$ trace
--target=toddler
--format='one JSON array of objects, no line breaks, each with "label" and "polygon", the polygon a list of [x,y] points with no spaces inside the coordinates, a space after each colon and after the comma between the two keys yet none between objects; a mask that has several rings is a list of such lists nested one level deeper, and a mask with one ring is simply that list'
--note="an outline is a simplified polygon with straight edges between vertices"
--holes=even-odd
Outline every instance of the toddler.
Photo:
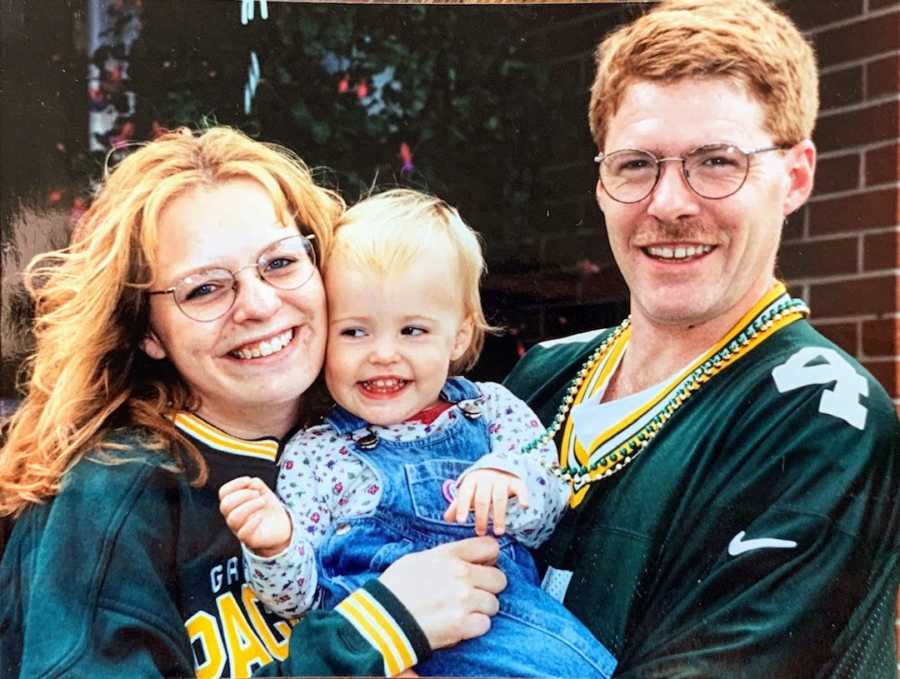
[{"label": "toddler", "polygon": [[[544,431],[533,411],[498,383],[474,383],[457,376],[475,364],[488,328],[481,306],[478,285],[485,266],[477,236],[445,202],[410,190],[392,190],[361,201],[339,223],[324,275],[329,311],[329,333],[324,372],[326,385],[337,404],[322,424],[296,434],[285,446],[275,495],[259,479],[239,478],[221,487],[221,510],[243,545],[249,580],[265,606],[285,617],[296,617],[315,604],[331,608],[402,555],[487,531],[489,521],[502,546],[498,566],[507,574],[508,586],[500,595],[500,608],[487,635],[438,651],[414,668],[421,675],[609,677],[616,660],[562,605],[541,590],[529,550],[548,538],[567,503],[570,487],[551,472],[557,456],[552,442],[535,445]],[[395,659],[384,666],[388,675],[405,668]]]}]

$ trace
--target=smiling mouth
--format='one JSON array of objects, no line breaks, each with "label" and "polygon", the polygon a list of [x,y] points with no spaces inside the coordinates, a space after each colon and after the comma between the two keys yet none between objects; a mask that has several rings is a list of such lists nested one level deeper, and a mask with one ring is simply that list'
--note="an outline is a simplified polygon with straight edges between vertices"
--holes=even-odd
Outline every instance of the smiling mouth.
[{"label": "smiling mouth", "polygon": [[398,378],[377,378],[370,380],[365,380],[358,382],[361,388],[365,393],[378,396],[385,396],[394,394],[399,392],[411,381]]},{"label": "smiling mouth", "polygon": [[699,258],[712,252],[715,247],[710,245],[680,245],[676,246],[648,246],[640,248],[647,256],[657,259],[672,261],[682,261]]},{"label": "smiling mouth", "polygon": [[229,352],[229,356],[240,359],[245,360],[255,359],[269,356],[281,351],[290,343],[294,336],[294,329],[292,328],[274,337],[258,342],[245,345]]}]

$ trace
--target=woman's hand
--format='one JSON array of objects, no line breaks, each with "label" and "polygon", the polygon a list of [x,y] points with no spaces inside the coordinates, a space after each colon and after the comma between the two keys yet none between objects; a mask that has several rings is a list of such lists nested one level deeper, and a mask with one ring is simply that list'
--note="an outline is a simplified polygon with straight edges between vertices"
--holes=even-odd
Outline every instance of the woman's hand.
[{"label": "woman's hand", "polygon": [[459,485],[456,497],[445,512],[444,519],[451,522],[463,523],[467,521],[470,511],[475,510],[475,531],[477,535],[486,535],[489,515],[492,520],[494,534],[498,536],[505,534],[508,498],[516,496],[521,507],[528,507],[528,493],[526,484],[516,475],[497,469],[484,468],[475,470],[465,474],[462,481]]},{"label": "woman's hand", "polygon": [[484,635],[490,628],[490,619],[499,609],[499,602],[496,595],[506,587],[506,576],[494,566],[499,553],[499,545],[495,539],[488,537],[474,537],[405,556],[395,562],[379,578],[393,593],[413,616],[427,637],[432,649],[453,645],[462,640]]},{"label": "woman's hand", "polygon": [[290,516],[274,492],[260,478],[240,477],[224,484],[219,490],[220,510],[224,517],[227,525],[239,540],[255,553],[264,557],[272,556],[286,549],[290,543],[292,531]]}]

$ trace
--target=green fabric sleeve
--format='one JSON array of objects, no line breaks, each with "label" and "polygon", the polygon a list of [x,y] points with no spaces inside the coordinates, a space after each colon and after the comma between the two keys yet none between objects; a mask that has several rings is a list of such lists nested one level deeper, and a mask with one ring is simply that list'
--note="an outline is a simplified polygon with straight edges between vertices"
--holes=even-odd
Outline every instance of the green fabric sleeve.
[{"label": "green fabric sleeve", "polygon": [[83,461],[69,473],[64,490],[53,502],[31,508],[17,521],[0,567],[4,585],[0,599],[0,652],[0,672],[3,676],[42,677],[104,677],[178,675],[194,674],[191,652],[177,608],[170,578],[174,520],[172,508],[177,507],[178,484],[170,474],[142,460],[111,466]]},{"label": "green fabric sleeve", "polygon": [[[382,676],[409,668],[410,662],[397,664],[392,672],[383,652],[367,638],[369,631],[358,626],[352,613],[346,615],[336,611],[316,610],[309,611],[294,628],[291,635],[289,656],[284,660],[271,663],[257,671],[253,676]],[[339,605],[339,609],[350,600],[371,597],[389,616],[382,624],[385,634],[378,639],[387,644],[391,632],[400,636],[399,643],[408,642],[413,650],[413,662],[424,660],[431,653],[428,641],[415,620],[394,595],[378,579],[373,579]]]}]

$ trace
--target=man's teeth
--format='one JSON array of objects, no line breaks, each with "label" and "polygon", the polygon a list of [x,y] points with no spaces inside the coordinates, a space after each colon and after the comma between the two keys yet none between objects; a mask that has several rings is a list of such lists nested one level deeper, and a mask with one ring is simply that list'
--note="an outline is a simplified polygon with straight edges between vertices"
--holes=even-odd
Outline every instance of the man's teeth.
[{"label": "man's teeth", "polygon": [[667,259],[683,259],[711,252],[713,247],[709,245],[699,245],[697,246],[688,245],[672,247],[662,246],[650,246],[644,249],[652,256]]},{"label": "man's teeth", "polygon": [[230,353],[234,356],[243,359],[250,359],[264,357],[282,350],[291,340],[293,336],[293,330],[291,329],[275,337],[250,345],[246,345]]}]

